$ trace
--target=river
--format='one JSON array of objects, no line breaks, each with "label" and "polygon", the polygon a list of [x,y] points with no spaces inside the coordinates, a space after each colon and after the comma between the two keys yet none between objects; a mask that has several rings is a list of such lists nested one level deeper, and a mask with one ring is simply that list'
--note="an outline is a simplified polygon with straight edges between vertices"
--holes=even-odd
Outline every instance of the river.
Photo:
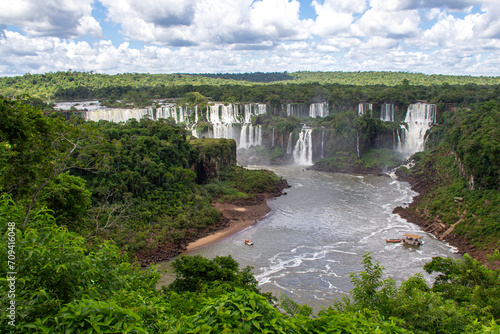
[{"label": "river", "polygon": [[[230,255],[243,266],[252,266],[261,290],[278,296],[283,292],[300,304],[306,304],[317,310],[331,305],[334,300],[348,294],[353,287],[349,273],[360,271],[363,253],[369,252],[375,262],[379,262],[385,269],[384,274],[400,282],[417,273],[422,273],[430,283],[433,279],[423,271],[422,266],[436,256],[460,258],[455,248],[423,232],[415,225],[391,213],[395,206],[406,206],[416,194],[407,182],[400,182],[388,176],[355,175],[320,172],[306,169],[301,165],[253,167],[270,169],[287,180],[292,187],[285,190],[288,194],[269,201],[272,210],[268,216],[246,230],[207,247],[189,252],[190,255],[199,254],[208,257]],[[398,238],[408,232],[424,236],[424,244],[417,248],[399,244],[386,243],[385,238]],[[253,247],[244,245],[243,239],[249,239],[255,243]]]}]

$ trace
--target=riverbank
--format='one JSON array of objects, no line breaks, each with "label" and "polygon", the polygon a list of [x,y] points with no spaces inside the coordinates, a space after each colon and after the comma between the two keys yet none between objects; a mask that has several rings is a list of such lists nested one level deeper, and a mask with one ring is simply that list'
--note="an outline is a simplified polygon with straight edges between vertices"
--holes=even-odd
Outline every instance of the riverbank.
[{"label": "riverbank", "polygon": [[228,203],[222,203],[216,202],[212,205],[219,210],[224,218],[230,222],[227,227],[191,242],[187,245],[186,250],[189,251],[207,246],[239,232],[253,225],[266,216],[270,212],[270,208],[267,202],[271,197],[276,197],[275,194],[266,193],[257,195],[254,200],[247,200]]},{"label": "riverbank", "polygon": [[212,205],[220,211],[222,215],[221,220],[215,224],[204,229],[195,230],[191,230],[186,233],[187,237],[177,242],[164,245],[156,249],[145,252],[137,255],[137,259],[141,266],[145,267],[153,263],[170,260],[186,251],[204,247],[224,239],[247,228],[256,223],[267,215],[271,210],[268,204],[268,199],[286,194],[283,190],[290,187],[284,178],[277,185],[273,192],[258,193],[253,199],[225,202],[213,202]]},{"label": "riverbank", "polygon": [[[419,193],[406,208],[399,206],[393,209],[393,213],[397,214],[408,221],[417,225],[425,232],[434,235],[437,239],[445,241],[456,248],[460,254],[468,254],[486,266],[491,267],[487,259],[490,252],[478,249],[473,245],[463,236],[452,233],[456,224],[460,223],[460,219],[457,223],[450,226],[442,222],[438,216],[432,216],[425,208],[423,211],[418,208],[422,202],[432,190],[434,185],[430,179],[424,175],[417,177],[406,174],[397,169],[396,172],[397,180],[409,182],[413,190]],[[493,267],[499,267],[498,260]]]}]

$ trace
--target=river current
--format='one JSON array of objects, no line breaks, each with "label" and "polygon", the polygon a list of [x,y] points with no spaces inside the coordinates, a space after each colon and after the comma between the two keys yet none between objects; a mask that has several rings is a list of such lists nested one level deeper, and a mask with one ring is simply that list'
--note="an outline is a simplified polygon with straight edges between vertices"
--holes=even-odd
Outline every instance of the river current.
[{"label": "river current", "polygon": [[[207,257],[230,255],[240,263],[240,267],[251,266],[262,291],[271,292],[277,297],[284,293],[300,304],[306,304],[317,310],[331,306],[334,299],[344,297],[353,288],[349,274],[363,269],[361,265],[364,252],[370,252],[374,262],[379,262],[384,268],[385,278],[391,277],[398,283],[417,273],[422,273],[430,283],[433,279],[421,268],[435,256],[461,258],[453,247],[421,231],[419,227],[391,213],[396,206],[406,206],[416,194],[408,183],[398,181],[388,176],[355,175],[320,172],[306,169],[302,166],[279,166],[251,167],[269,169],[286,179],[292,187],[285,190],[288,194],[268,201],[272,211],[261,221],[241,232],[212,245],[188,253],[189,255],[200,254]],[[423,235],[424,244],[417,248],[398,244],[386,243],[386,238],[400,238],[404,232]],[[244,238],[254,242],[254,246],[250,247],[244,244]]]}]

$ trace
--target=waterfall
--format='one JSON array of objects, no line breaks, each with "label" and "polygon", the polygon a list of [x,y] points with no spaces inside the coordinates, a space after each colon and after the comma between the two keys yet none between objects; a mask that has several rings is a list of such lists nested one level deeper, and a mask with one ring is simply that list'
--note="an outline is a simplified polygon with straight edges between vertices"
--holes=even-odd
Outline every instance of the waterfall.
[{"label": "waterfall", "polygon": [[328,105],[326,101],[321,103],[312,103],[309,108],[309,117],[315,118],[318,117],[325,117],[329,115]]},{"label": "waterfall", "polygon": [[387,122],[394,122],[394,106],[393,104],[385,103],[381,106],[381,109],[380,120]]},{"label": "waterfall", "polygon": [[85,121],[95,121],[104,120],[117,123],[121,122],[125,122],[129,119],[133,119],[140,120],[143,116],[148,115],[153,119],[153,108],[146,108],[144,109],[101,109],[90,111],[85,112]]},{"label": "waterfall", "polygon": [[251,124],[242,124],[241,128],[240,137],[238,148],[242,148],[247,149],[251,147],[251,146],[255,146],[262,145],[262,128],[260,125],[254,126]]},{"label": "waterfall", "polygon": [[293,116],[298,117],[304,119],[308,117],[309,115],[309,111],[307,107],[307,105],[301,104],[287,104],[286,106],[287,116]]},{"label": "waterfall", "polygon": [[287,155],[293,154],[292,153],[292,133],[291,131],[288,138],[287,147]]},{"label": "waterfall", "polygon": [[312,156],[312,129],[303,128],[300,133],[299,138],[296,144],[293,152],[294,158],[294,163],[301,165],[313,165]]},{"label": "waterfall", "polygon": [[369,109],[371,114],[372,108],[373,108],[371,103],[359,103],[358,108],[358,115],[360,116],[366,114]]},{"label": "waterfall", "polygon": [[[186,122],[187,124],[189,115],[194,111],[185,106],[179,106],[171,104],[167,104],[160,107],[156,108],[156,118],[153,119],[157,120],[162,118],[164,119],[173,118],[176,123]],[[196,121],[196,114],[195,119]]]},{"label": "waterfall", "polygon": [[81,111],[94,111],[107,108],[102,106],[98,100],[92,100],[92,101],[70,102],[61,102],[57,103],[54,105],[54,109],[57,110],[65,111],[70,110],[73,106],[76,110]]},{"label": "waterfall", "polygon": [[357,142],[356,140],[357,157],[359,160],[360,156],[359,141],[359,134],[357,130],[356,134],[356,138]]},{"label": "waterfall", "polygon": [[436,104],[418,103],[416,104],[409,104],[405,120],[406,126],[401,127],[403,134],[402,146],[400,151],[405,157],[409,157],[415,153],[424,150],[425,135],[428,130],[436,120]]},{"label": "waterfall", "polygon": [[314,118],[319,117],[325,117],[329,115],[328,104],[327,102],[321,102],[317,103],[313,103],[309,105],[303,104],[286,104],[286,108],[287,116],[293,116],[305,119],[308,117]]},{"label": "waterfall", "polygon": [[[212,136],[215,138],[235,139],[238,148],[243,148],[247,149],[252,146],[262,145],[262,125],[252,125],[252,117],[267,113],[267,104],[245,104],[241,106],[236,104],[226,105],[219,103],[207,107],[207,121],[212,124],[214,130]],[[239,132],[234,128],[241,126]]]},{"label": "waterfall", "polygon": [[272,131],[272,146],[274,149],[275,143],[275,130],[273,126]]}]

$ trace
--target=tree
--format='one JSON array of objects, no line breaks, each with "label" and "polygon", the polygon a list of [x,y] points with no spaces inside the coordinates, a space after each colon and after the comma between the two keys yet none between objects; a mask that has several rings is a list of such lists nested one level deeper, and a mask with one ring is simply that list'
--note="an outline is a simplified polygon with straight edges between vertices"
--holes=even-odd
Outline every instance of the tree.
[{"label": "tree", "polygon": [[172,264],[173,271],[176,275],[176,279],[169,287],[169,289],[177,292],[184,291],[199,292],[207,288],[207,285],[228,284],[233,287],[246,288],[244,289],[256,290],[257,282],[251,273],[251,267],[247,267],[239,271],[239,264],[230,256],[218,256],[213,260],[205,258],[199,255],[194,256],[181,256],[175,260]]}]

